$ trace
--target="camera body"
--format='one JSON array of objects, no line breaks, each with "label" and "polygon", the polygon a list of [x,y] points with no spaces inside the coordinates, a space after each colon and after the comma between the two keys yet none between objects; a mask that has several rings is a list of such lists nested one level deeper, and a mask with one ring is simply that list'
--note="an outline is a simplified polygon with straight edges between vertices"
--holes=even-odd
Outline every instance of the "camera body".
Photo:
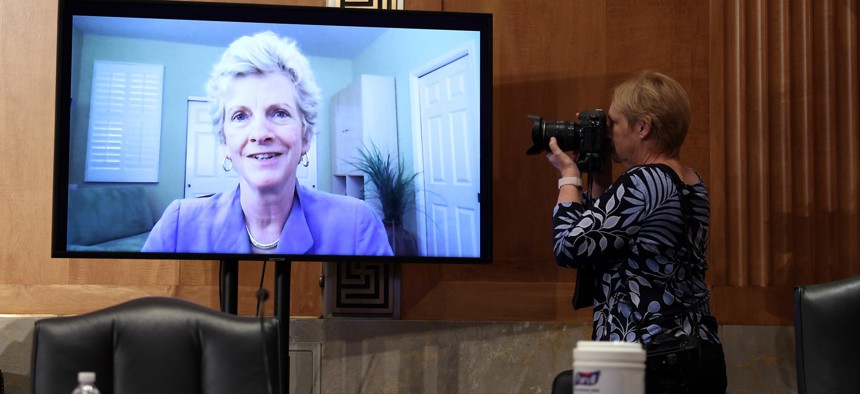
[{"label": "camera body", "polygon": [[555,137],[561,150],[578,152],[577,165],[582,172],[600,172],[604,154],[608,153],[608,138],[606,134],[607,125],[605,112],[600,109],[590,109],[579,113],[579,122],[544,120],[540,116],[527,115],[532,122],[532,136],[533,146],[526,151],[527,155],[533,155],[546,151],[550,151],[549,144],[551,137]]}]

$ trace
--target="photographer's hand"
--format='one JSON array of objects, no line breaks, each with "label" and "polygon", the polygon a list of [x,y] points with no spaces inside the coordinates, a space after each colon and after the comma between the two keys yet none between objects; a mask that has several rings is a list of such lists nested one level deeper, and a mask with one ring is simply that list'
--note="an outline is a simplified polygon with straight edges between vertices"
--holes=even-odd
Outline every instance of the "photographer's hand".
[{"label": "photographer's hand", "polygon": [[[581,175],[576,163],[576,153],[574,152],[572,156],[564,152],[559,148],[555,137],[551,137],[549,144],[551,151],[546,154],[546,156],[552,165],[559,170],[561,178],[577,177],[581,179]],[[582,186],[565,185],[559,188],[559,195],[557,203],[570,202],[582,203]]]},{"label": "photographer's hand", "polygon": [[593,172],[589,173],[590,180],[589,187],[590,185],[589,196],[594,199],[595,199],[602,195],[611,185],[613,181],[612,174],[612,168],[613,164],[612,155],[612,148],[611,144],[606,144],[602,153],[603,161],[601,164],[601,170],[597,172]]}]

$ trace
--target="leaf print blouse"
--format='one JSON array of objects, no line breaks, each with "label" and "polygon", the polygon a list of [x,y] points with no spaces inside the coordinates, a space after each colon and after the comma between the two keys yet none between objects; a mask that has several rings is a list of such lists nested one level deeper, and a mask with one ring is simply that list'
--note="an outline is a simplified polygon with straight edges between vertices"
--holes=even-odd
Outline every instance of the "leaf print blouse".
[{"label": "leaf print blouse", "polygon": [[[632,167],[617,179],[613,185],[588,208],[578,203],[563,203],[556,206],[553,213],[554,251],[558,265],[571,268],[592,267],[595,271],[593,339],[649,343],[652,337],[662,332],[677,336],[692,333],[695,327],[700,340],[719,344],[716,321],[709,313],[710,294],[704,279],[708,264],[705,258],[710,212],[707,190],[701,179],[694,185],[683,184],[671,168],[661,164]],[[679,197],[678,190],[683,190],[683,200]]]}]

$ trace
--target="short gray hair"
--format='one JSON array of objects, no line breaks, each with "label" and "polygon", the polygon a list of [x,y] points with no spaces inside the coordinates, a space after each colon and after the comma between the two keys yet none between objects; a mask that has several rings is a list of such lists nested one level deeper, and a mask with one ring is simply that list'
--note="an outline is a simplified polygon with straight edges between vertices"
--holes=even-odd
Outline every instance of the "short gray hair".
[{"label": "short gray hair", "polygon": [[650,120],[656,143],[663,152],[673,157],[677,157],[688,132],[691,121],[691,105],[687,94],[681,84],[666,75],[651,71],[644,71],[615,87],[611,101],[629,122],[633,123],[637,121]]},{"label": "short gray hair", "polygon": [[224,53],[219,61],[213,68],[210,78],[206,84],[206,89],[210,105],[210,114],[214,130],[218,134],[221,144],[225,143],[223,128],[225,113],[224,95],[229,85],[236,77],[281,72],[291,80],[296,88],[298,105],[303,125],[302,137],[304,141],[309,143],[313,136],[321,98],[320,90],[316,83],[309,61],[298,49],[296,42],[289,38],[281,37],[270,31],[248,36],[243,36],[233,42]]}]

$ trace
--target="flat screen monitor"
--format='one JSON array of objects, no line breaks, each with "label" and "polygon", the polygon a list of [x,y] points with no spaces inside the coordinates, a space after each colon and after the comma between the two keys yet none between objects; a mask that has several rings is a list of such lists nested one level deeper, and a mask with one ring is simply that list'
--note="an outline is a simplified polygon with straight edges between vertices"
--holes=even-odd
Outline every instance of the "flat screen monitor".
[{"label": "flat screen monitor", "polygon": [[214,3],[117,0],[63,0],[59,2],[52,240],[53,257],[226,260],[417,262],[421,263],[491,263],[492,222],[491,155],[492,16],[488,14]]}]

